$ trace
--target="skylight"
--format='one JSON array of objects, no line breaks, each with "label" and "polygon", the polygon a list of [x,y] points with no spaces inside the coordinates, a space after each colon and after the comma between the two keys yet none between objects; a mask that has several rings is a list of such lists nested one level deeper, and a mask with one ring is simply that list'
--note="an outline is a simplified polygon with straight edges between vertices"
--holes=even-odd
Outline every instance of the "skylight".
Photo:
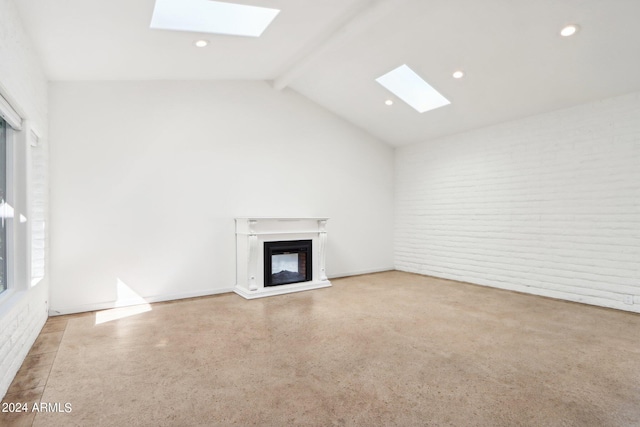
[{"label": "skylight", "polygon": [[280,11],[275,9],[208,0],[156,0],[150,28],[155,29],[197,32],[242,36],[259,37]]},{"label": "skylight", "polygon": [[405,64],[376,79],[376,81],[416,110],[421,113],[441,107],[451,103],[436,90],[425,81],[408,66]]}]

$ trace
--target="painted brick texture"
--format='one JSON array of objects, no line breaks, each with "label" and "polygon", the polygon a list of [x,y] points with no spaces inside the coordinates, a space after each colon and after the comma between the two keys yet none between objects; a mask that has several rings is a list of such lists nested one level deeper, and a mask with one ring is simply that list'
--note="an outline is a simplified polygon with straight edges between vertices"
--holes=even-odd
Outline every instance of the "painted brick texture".
[{"label": "painted brick texture", "polygon": [[400,270],[626,310],[640,312],[640,93],[635,93],[453,136],[399,148],[396,155],[395,266]]},{"label": "painted brick texture", "polygon": [[36,125],[40,133],[44,136],[47,132],[47,95],[48,87],[40,59],[25,30],[20,19],[18,11],[13,0],[0,0],[0,87],[6,88],[6,93],[9,97],[8,101],[15,103],[14,108],[18,107],[19,113],[23,114]]},{"label": "painted brick texture", "polygon": [[44,288],[33,292],[30,298],[21,298],[17,304],[6,314],[1,318],[2,326],[0,330],[0,396],[4,396],[16,373],[19,369],[47,319],[47,307],[43,299],[47,297]]},{"label": "painted brick texture", "polygon": [[[48,161],[47,132],[47,82],[38,56],[23,28],[15,3],[11,0],[0,0],[0,91],[25,119],[24,132],[36,131],[42,138],[38,154],[33,156],[33,173],[30,177],[36,190],[41,192],[31,199],[34,215],[28,214],[30,223],[33,227],[33,237],[37,244],[34,250],[34,269],[41,279],[45,274],[45,264],[46,248],[44,244],[47,234],[39,230],[47,216],[46,204],[48,191],[47,165]],[[29,284],[24,271],[12,285],[11,294],[7,293],[0,296],[0,397],[4,396],[11,382],[47,319],[48,281],[45,276],[37,286]],[[19,161],[18,169],[27,167]],[[25,242],[21,242],[22,246],[26,246]],[[24,262],[19,265],[28,265]]]}]

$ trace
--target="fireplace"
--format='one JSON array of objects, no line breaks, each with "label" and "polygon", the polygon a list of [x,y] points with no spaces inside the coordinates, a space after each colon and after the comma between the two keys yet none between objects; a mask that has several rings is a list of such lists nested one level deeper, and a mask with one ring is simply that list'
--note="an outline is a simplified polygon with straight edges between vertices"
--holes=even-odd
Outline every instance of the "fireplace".
[{"label": "fireplace", "polygon": [[245,218],[236,218],[236,285],[233,290],[243,297],[249,299],[272,296],[327,287],[331,286],[325,271],[327,232],[326,228],[327,218],[286,218],[249,217]]},{"label": "fireplace", "polygon": [[264,286],[276,286],[304,282],[312,280],[312,240],[298,240],[294,241],[286,241],[264,242]]}]

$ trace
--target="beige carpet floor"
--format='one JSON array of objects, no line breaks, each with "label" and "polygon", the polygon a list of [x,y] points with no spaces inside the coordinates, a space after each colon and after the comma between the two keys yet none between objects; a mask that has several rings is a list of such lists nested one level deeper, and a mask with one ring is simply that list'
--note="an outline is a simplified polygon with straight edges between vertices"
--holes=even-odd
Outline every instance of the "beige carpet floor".
[{"label": "beige carpet floor", "polygon": [[[51,318],[18,376],[6,398],[58,404],[62,410],[0,417],[0,425],[66,426],[540,426],[640,426],[640,315],[398,272],[389,272],[334,280],[331,288],[248,301],[232,294],[150,305],[152,310],[109,321],[126,310]],[[63,412],[68,402],[72,412]],[[28,374],[40,370],[40,377]]]}]

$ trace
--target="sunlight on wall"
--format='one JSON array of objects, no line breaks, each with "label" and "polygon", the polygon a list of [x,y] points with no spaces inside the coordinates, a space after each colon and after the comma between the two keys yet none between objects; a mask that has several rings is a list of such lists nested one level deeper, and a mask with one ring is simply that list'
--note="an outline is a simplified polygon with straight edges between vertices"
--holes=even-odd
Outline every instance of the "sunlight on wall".
[{"label": "sunlight on wall", "polygon": [[95,325],[136,315],[153,310],[151,307],[143,298],[124,283],[121,279],[117,278],[117,298],[115,302],[115,307],[117,308],[97,312],[96,315]]}]

